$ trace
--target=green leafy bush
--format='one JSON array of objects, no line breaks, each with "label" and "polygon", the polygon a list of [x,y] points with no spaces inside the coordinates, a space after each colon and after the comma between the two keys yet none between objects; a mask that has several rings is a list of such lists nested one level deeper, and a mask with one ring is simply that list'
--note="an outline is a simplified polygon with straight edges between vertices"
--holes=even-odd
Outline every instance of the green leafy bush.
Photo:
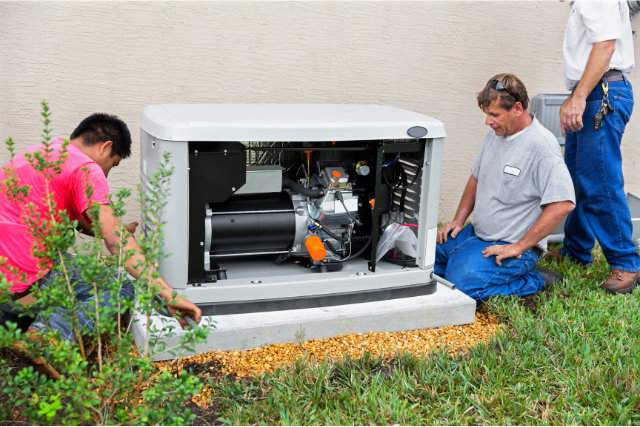
[{"label": "green leafy bush", "polygon": [[[118,253],[105,257],[102,248],[101,229],[98,219],[99,206],[92,206],[88,212],[96,238],[80,244],[75,241],[76,222],[71,222],[64,211],[57,212],[50,184],[54,177],[61,173],[66,158],[69,141],[65,141],[59,157],[54,156],[50,134],[50,112],[47,103],[42,101],[44,130],[42,148],[26,157],[30,164],[44,178],[47,212],[39,212],[26,199],[31,188],[21,186],[12,164],[15,154],[15,145],[10,137],[6,142],[12,161],[4,169],[7,178],[0,185],[7,198],[22,205],[24,222],[35,239],[34,254],[40,258],[39,268],[48,269],[51,264],[57,276],[53,285],[34,291],[33,295],[42,306],[48,307],[43,313],[46,320],[57,307],[65,309],[65,320],[69,321],[74,331],[75,343],[59,339],[59,333],[48,334],[52,340],[45,345],[26,340],[26,351],[35,356],[40,356],[59,371],[63,379],[52,381],[28,366],[11,376],[11,368],[1,364],[0,384],[10,403],[35,424],[97,425],[118,424],[138,425],[167,424],[177,425],[189,423],[194,417],[183,404],[203,387],[198,378],[183,372],[175,377],[167,369],[157,370],[151,359],[159,353],[167,351],[175,356],[193,349],[196,343],[204,342],[212,324],[196,327],[186,333],[176,348],[166,349],[158,337],[175,335],[173,323],[167,317],[159,328],[147,321],[145,341],[138,354],[130,328],[132,320],[126,321],[122,313],[137,313],[148,318],[164,309],[165,303],[158,300],[155,280],[160,276],[157,267],[166,254],[162,253],[163,225],[160,221],[173,168],[169,166],[170,156],[165,152],[164,162],[149,183],[149,189],[141,194],[145,227],[150,231],[140,244],[146,259],[145,265],[139,265],[142,279],[133,281],[136,297],[129,299],[120,296],[120,291],[127,278],[124,266],[134,251],[123,251],[129,234],[120,220]],[[76,300],[68,267],[71,257],[68,252],[74,253],[73,262],[80,267],[83,281],[92,284],[95,307],[87,307]],[[11,346],[25,337],[16,323],[7,322],[0,330],[0,347]],[[132,192],[124,188],[109,200],[115,216],[123,219],[125,202]],[[10,303],[9,281],[0,272],[0,303]],[[90,318],[94,326],[93,330],[82,329],[77,321],[80,314]],[[112,307],[98,307],[99,295],[109,295]],[[31,308],[27,307],[22,315],[33,316]],[[93,189],[87,183],[86,194],[90,195]]]}]

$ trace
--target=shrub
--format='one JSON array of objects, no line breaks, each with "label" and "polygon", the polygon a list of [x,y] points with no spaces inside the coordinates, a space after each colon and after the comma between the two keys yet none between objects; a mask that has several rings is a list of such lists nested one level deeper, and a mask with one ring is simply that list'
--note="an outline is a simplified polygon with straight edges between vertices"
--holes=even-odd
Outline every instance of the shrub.
[{"label": "shrub", "polygon": [[[42,101],[44,130],[42,148],[26,158],[44,179],[47,209],[42,213],[25,200],[31,188],[21,185],[13,167],[16,146],[11,138],[6,141],[12,160],[4,169],[7,178],[0,185],[5,196],[22,206],[24,222],[35,239],[33,253],[40,258],[39,268],[46,269],[53,263],[53,271],[57,276],[53,285],[34,291],[33,296],[45,307],[43,318],[48,319],[56,309],[72,326],[75,338],[74,342],[60,340],[59,332],[48,334],[52,341],[46,345],[25,340],[27,352],[35,356],[40,356],[60,372],[62,380],[54,381],[36,372],[33,367],[24,368],[12,376],[10,367],[0,365],[2,390],[13,406],[23,408],[23,415],[35,424],[170,424],[177,425],[189,423],[194,417],[183,403],[203,387],[198,378],[183,372],[175,377],[166,369],[157,370],[152,360],[156,354],[167,351],[176,356],[205,340],[212,324],[196,327],[186,333],[176,348],[166,349],[159,337],[175,335],[174,324],[166,319],[157,327],[147,320],[145,340],[138,353],[130,329],[132,320],[125,322],[123,312],[140,313],[148,319],[162,309],[165,303],[157,300],[154,282],[159,276],[158,265],[166,255],[161,250],[163,238],[161,218],[168,185],[173,171],[168,153],[164,153],[164,162],[149,183],[149,190],[143,194],[139,188],[143,204],[143,220],[150,233],[140,242],[146,261],[141,267],[141,280],[133,280],[135,298],[129,299],[120,296],[120,290],[128,279],[123,267],[133,251],[124,251],[125,241],[130,235],[121,221],[117,254],[105,256],[101,244],[101,230],[98,218],[99,206],[92,206],[88,211],[96,238],[81,244],[76,243],[74,233],[77,223],[70,221],[65,211],[57,211],[50,185],[53,178],[61,172],[66,159],[69,141],[65,141],[59,157],[54,156],[50,134],[50,112],[47,102]],[[76,299],[73,292],[74,281],[69,272],[69,252],[75,252],[74,262],[80,269],[83,282],[92,284],[95,305],[82,305]],[[11,346],[25,337],[16,323],[7,322],[0,330],[0,347]],[[125,201],[132,193],[124,188],[109,200],[115,216],[123,219]],[[0,273],[0,303],[10,302],[9,280]],[[93,329],[81,328],[78,321],[79,315],[88,316],[94,325]],[[112,307],[98,307],[98,300],[107,296]],[[24,311],[24,316],[34,316],[30,305]],[[92,189],[87,183],[86,192],[90,196]]]}]

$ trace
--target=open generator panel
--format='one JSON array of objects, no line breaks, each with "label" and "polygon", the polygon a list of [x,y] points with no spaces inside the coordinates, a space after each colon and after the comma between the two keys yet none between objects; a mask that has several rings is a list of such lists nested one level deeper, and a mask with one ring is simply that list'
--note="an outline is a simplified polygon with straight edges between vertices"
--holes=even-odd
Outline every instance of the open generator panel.
[{"label": "open generator panel", "polygon": [[[187,123],[185,135],[175,135],[176,115],[198,116],[197,109],[177,106],[149,106],[141,118],[142,148],[142,179],[144,184],[157,165],[161,151],[171,151],[177,174],[167,195],[165,252],[174,254],[161,264],[161,272],[171,285],[199,305],[205,314],[226,314],[328,306],[422,295],[435,292],[435,283],[429,276],[434,260],[444,127],[433,119],[406,110],[377,106],[320,106],[327,119],[317,124],[306,118],[292,122],[292,116],[305,114],[303,106],[277,106],[276,121],[272,110],[253,117],[259,124],[249,124],[219,117],[228,127],[221,132],[219,125],[198,129],[205,134],[194,138],[191,127],[202,126],[201,117],[181,118]],[[408,227],[417,235],[417,248],[395,248],[376,262],[378,242],[387,226],[395,223]],[[399,114],[412,116],[410,121],[406,117],[391,130],[384,120]],[[230,127],[235,129],[238,137],[264,135],[260,138],[229,140]],[[223,104],[203,104],[203,110],[222,108]],[[259,112],[270,107],[254,105],[243,108]],[[363,125],[366,139],[352,138]],[[383,136],[399,136],[395,138],[369,139],[377,131]],[[165,108],[153,117],[148,110],[153,107]],[[243,107],[237,103],[232,114],[241,115]],[[318,105],[307,111],[317,119]],[[363,124],[362,109],[372,113]],[[172,131],[163,135],[162,123]],[[216,114],[207,115],[216,124]],[[353,127],[345,132],[345,122]]]}]

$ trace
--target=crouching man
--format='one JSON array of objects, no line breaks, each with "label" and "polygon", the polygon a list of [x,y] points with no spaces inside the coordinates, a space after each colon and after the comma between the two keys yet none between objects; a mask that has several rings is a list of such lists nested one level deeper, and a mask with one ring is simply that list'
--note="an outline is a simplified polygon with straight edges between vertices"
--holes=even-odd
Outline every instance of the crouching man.
[{"label": "crouching man", "polygon": [[[127,125],[117,117],[105,114],[94,114],[81,122],[71,135],[71,140],[67,148],[67,156],[59,174],[54,177],[49,186],[54,192],[56,211],[65,210],[72,221],[78,221],[79,227],[87,234],[92,234],[90,220],[87,215],[87,210],[92,203],[100,204],[99,219],[106,247],[112,253],[117,253],[119,238],[116,233],[119,228],[119,222],[108,202],[109,189],[107,179],[109,172],[131,153],[131,137]],[[43,270],[38,267],[38,259],[32,255],[34,240],[22,218],[23,207],[8,198],[2,191],[0,197],[0,257],[7,260],[0,270],[13,284],[9,289],[13,301],[23,298],[37,287],[44,288],[53,284],[58,273],[50,267]],[[25,154],[42,151],[43,146],[33,146],[15,155],[12,166],[20,184],[31,187],[25,203],[33,203],[36,210],[45,211],[45,187],[42,175],[37,172],[25,158]],[[27,332],[27,336],[33,340],[39,340],[40,335],[58,331],[62,340],[75,340],[69,321],[65,321],[64,309],[56,308],[50,318],[43,318],[43,313],[39,313]],[[177,314],[183,328],[187,325],[184,316],[189,315],[199,324],[201,317],[201,310],[188,300],[179,298],[173,302],[172,288],[160,277],[156,282],[159,294],[167,302],[172,302],[168,309],[172,315]],[[91,285],[83,281],[78,268],[69,257],[67,268],[72,280],[76,299],[92,311],[95,303]],[[133,237],[129,236],[124,250],[136,252],[126,263],[126,270],[136,278],[140,277],[138,262],[144,262],[144,254]],[[93,330],[92,320],[80,311],[78,320],[81,326]],[[132,299],[135,290],[130,282],[122,287],[121,296]],[[52,142],[52,158],[61,154],[63,140],[59,139]],[[100,294],[100,305],[109,305],[109,294]],[[0,303],[0,310],[11,312],[13,305]],[[88,184],[93,185],[93,194],[88,197],[85,191],[88,178]],[[0,173],[0,184],[7,178],[4,168]],[[88,170],[87,176],[83,168]],[[54,376],[52,372],[44,372]]]},{"label": "crouching man", "polygon": [[[575,195],[573,185],[556,138],[526,111],[529,101],[526,86],[513,74],[499,74],[491,79],[477,97],[478,105],[486,115],[485,124],[491,127],[486,137],[482,148],[471,169],[471,174],[454,219],[439,231],[435,265],[435,273],[456,284],[462,292],[477,300],[485,300],[494,295],[515,295],[522,296],[537,293],[545,286],[563,280],[558,273],[535,266],[547,249],[546,238],[575,207]],[[463,225],[473,211],[472,224]]]}]

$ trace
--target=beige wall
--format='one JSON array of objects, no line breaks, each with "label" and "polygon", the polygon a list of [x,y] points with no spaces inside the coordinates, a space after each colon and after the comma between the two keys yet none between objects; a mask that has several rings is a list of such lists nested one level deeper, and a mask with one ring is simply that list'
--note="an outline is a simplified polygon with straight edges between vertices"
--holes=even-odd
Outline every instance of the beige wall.
[{"label": "beige wall", "polygon": [[[387,104],[414,110],[441,119],[448,129],[440,213],[443,221],[452,217],[469,174],[469,169],[487,131],[482,113],[478,109],[473,98],[493,74],[512,71],[523,79],[531,96],[541,92],[562,91],[561,48],[568,11],[567,3],[547,2],[459,2],[291,3],[287,2],[155,3],[118,3],[0,2],[0,139],[12,136],[21,148],[40,141],[39,104],[44,97],[51,103],[55,135],[67,137],[81,119],[97,110],[117,114],[129,124],[134,140],[133,156],[112,172],[109,181],[112,189],[135,186],[139,178],[139,129],[137,123],[141,110],[148,104],[187,102],[263,102],[368,103]],[[624,140],[624,169],[628,190],[640,193],[640,143],[640,113],[634,114]],[[131,199],[129,219],[137,218],[138,205]],[[8,161],[6,150],[1,149],[0,162]],[[631,80],[637,82],[640,74],[637,70]]]}]

